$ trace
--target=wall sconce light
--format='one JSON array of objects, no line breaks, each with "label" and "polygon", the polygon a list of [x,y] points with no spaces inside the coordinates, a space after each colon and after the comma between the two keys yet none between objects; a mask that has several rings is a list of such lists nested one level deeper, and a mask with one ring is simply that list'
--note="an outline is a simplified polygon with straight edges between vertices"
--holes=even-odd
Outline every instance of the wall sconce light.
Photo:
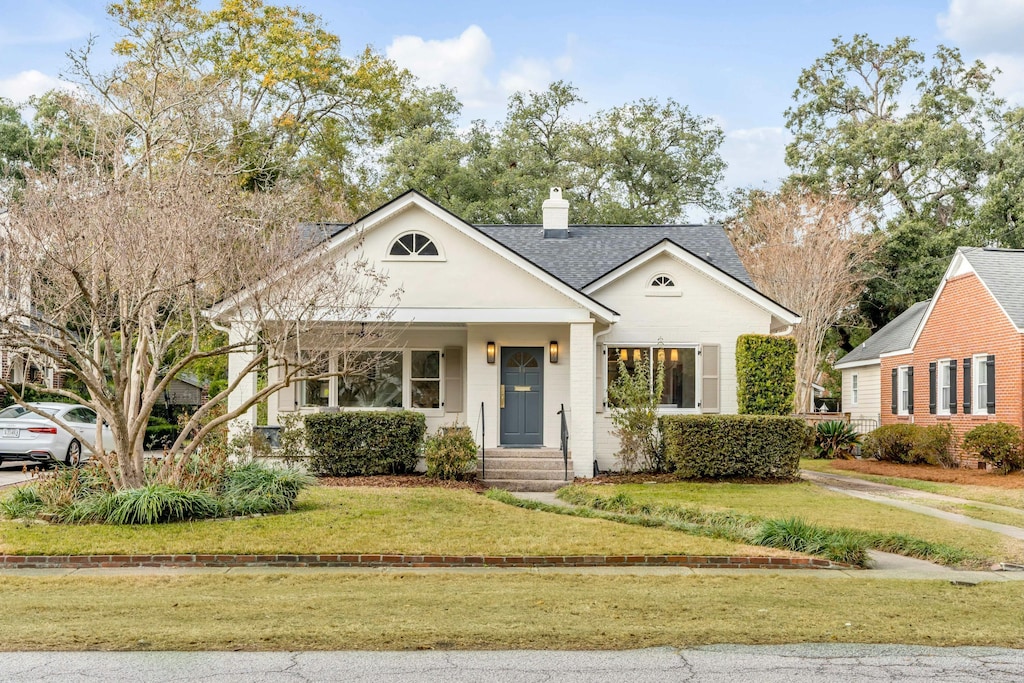
[{"label": "wall sconce light", "polygon": [[657,353],[657,359],[660,363],[665,361],[665,353],[664,349],[659,349]]},{"label": "wall sconce light", "polygon": [[679,358],[678,349],[673,348],[670,352],[670,357],[672,362],[678,362]]},{"label": "wall sconce light", "polygon": [[549,359],[552,364],[557,364],[558,360],[559,350],[559,346],[557,341],[551,341],[549,344]]},{"label": "wall sconce light", "polygon": [[496,344],[492,341],[488,341],[486,345],[486,356],[488,364],[494,364],[496,360]]}]

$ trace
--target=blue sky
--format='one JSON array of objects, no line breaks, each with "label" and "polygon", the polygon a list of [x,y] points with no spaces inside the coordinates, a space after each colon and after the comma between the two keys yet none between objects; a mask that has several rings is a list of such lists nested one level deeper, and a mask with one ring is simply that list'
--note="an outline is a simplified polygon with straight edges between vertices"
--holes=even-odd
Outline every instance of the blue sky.
[{"label": "blue sky", "polygon": [[[352,54],[370,43],[428,82],[454,86],[465,104],[465,119],[500,119],[508,93],[518,89],[540,89],[558,77],[576,84],[591,111],[644,97],[674,98],[699,114],[712,117],[725,129],[726,186],[773,183],[786,172],[782,157],[787,136],[782,124],[799,72],[828,50],[833,37],[863,32],[884,43],[901,34],[915,37],[919,48],[930,52],[939,42],[960,47],[966,55],[1000,67],[999,92],[1013,101],[1024,102],[1024,0],[742,0],[655,2],[532,2],[447,2],[305,0],[295,3],[322,16],[328,28],[339,35],[346,51]],[[66,65],[65,51],[82,45],[91,33],[98,37],[98,57],[106,60],[115,27],[105,17],[106,2],[98,0],[0,0],[0,94],[18,101],[52,86]]]}]

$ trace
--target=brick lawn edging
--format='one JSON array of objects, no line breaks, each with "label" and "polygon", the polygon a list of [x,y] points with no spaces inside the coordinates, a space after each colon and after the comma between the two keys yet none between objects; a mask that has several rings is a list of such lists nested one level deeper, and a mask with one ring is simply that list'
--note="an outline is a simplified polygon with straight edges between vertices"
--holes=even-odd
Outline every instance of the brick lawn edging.
[{"label": "brick lawn edging", "polygon": [[378,567],[411,568],[433,567],[440,568],[495,567],[519,568],[528,567],[635,567],[668,566],[694,568],[771,569],[850,569],[851,565],[815,558],[700,556],[678,555],[496,556],[373,554],[253,555],[227,554],[134,554],[130,555],[70,555],[50,556],[28,555],[0,555],[0,569],[170,567]]}]

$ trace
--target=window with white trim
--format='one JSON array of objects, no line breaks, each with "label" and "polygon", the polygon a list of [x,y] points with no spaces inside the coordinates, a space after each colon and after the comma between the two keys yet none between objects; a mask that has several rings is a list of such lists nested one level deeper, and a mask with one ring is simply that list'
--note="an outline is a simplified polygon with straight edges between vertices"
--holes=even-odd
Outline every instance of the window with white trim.
[{"label": "window with white trim", "polygon": [[988,377],[988,354],[980,354],[973,356],[972,392],[973,398],[972,409],[972,413],[976,415],[988,414],[988,400],[989,396]]},{"label": "window with white trim", "polygon": [[[308,379],[301,382],[299,388],[299,405],[305,407],[324,407],[329,405],[331,379],[325,378],[323,379]],[[313,363],[302,372],[306,375],[328,374],[329,370],[329,361],[326,356]],[[309,363],[315,359],[311,354],[303,353],[303,363]]]},{"label": "window with white trim", "polygon": [[646,294],[649,296],[681,296],[681,291],[676,285],[673,278],[668,274],[664,273],[660,273],[651,278],[646,287]]},{"label": "window with white trim", "polygon": [[951,375],[951,363],[949,359],[941,360],[936,363],[936,379],[937,383],[936,402],[936,411],[938,415],[950,415],[952,378]]},{"label": "window with white trim", "polygon": [[338,368],[336,405],[343,408],[403,407],[403,353],[399,351],[368,351],[338,356]]},{"label": "window with white trim", "polygon": [[664,381],[662,393],[659,402],[659,408],[667,410],[697,410],[699,406],[698,389],[700,378],[698,370],[698,345],[607,347],[607,379],[610,386],[618,376],[620,371],[620,362],[626,372],[633,373],[639,364],[646,364],[653,392],[654,386],[654,373],[658,363],[662,363],[664,370]]},{"label": "window with white trim", "polygon": [[433,259],[440,258],[441,254],[433,239],[421,232],[411,232],[400,236],[391,245],[388,252],[389,257],[408,258],[428,258]]},{"label": "window with white trim", "polygon": [[411,357],[410,384],[410,404],[412,408],[425,409],[437,409],[441,407],[441,352],[437,350],[414,350],[409,353]]},{"label": "window with white trim", "polygon": [[858,373],[853,373],[851,376],[851,405],[858,405],[859,401],[859,377]]},{"label": "window with white trim", "polygon": [[908,415],[910,403],[910,366],[900,366],[897,373],[898,383],[898,415]]}]

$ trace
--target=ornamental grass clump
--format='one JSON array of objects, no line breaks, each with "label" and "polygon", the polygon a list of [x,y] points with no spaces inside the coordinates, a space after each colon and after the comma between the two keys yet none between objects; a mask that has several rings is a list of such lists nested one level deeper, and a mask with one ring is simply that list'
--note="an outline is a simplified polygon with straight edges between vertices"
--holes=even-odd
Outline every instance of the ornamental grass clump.
[{"label": "ornamental grass clump", "polygon": [[225,476],[222,496],[228,513],[238,515],[260,514],[286,511],[291,509],[297,496],[302,489],[315,483],[313,477],[296,469],[268,466],[256,461],[246,463],[230,467]]}]

